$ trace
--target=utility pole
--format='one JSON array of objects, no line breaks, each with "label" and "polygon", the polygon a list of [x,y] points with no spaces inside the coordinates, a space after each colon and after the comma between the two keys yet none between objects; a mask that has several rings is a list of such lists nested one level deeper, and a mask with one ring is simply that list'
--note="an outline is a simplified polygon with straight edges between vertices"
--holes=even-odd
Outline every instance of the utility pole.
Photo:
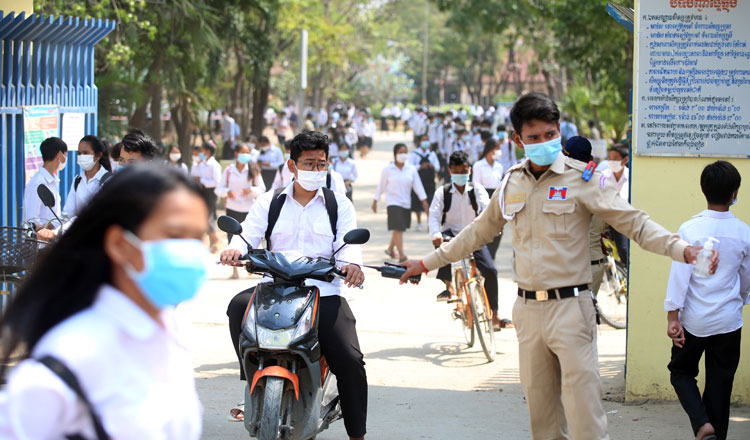
[{"label": "utility pole", "polygon": [[306,29],[302,29],[300,35],[300,44],[301,48],[300,57],[300,89],[297,97],[297,101],[296,105],[297,109],[297,120],[298,130],[300,132],[306,117],[304,113],[305,109],[305,93],[307,86],[307,79],[308,37],[308,32]]},{"label": "utility pole", "polygon": [[428,57],[428,50],[429,20],[429,0],[425,0],[425,16],[424,27],[423,50],[423,58],[422,81],[422,104],[425,105],[427,104],[427,79]]}]

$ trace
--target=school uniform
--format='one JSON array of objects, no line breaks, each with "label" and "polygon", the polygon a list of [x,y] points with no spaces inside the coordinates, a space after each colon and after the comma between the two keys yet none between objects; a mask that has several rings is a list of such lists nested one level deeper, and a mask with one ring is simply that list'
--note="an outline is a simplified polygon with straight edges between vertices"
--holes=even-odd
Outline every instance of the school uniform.
[{"label": "school uniform", "polygon": [[100,288],[93,304],[51,328],[39,341],[28,359],[24,360],[11,370],[7,383],[0,393],[0,439],[61,439],[74,434],[96,439],[90,414],[75,393],[56,374],[36,360],[46,356],[52,356],[63,362],[77,379],[100,419],[106,432],[112,439],[173,439],[198,440],[201,434],[202,410],[196,390],[191,356],[185,336],[186,325],[179,322],[171,308],[160,310],[159,324],[120,291],[109,285]]},{"label": "school uniform", "polygon": [[[224,171],[217,187],[215,191],[218,196],[227,198],[225,204],[226,210],[226,214],[241,223],[245,220],[250,209],[257,198],[266,191],[261,177],[258,173],[254,178],[249,178],[249,164],[246,164],[240,172],[235,162]],[[230,199],[227,194],[231,191],[235,199]],[[228,240],[231,240],[233,234],[228,234]],[[242,194],[246,190],[250,190],[249,194]]]},{"label": "school uniform", "polygon": [[380,181],[375,191],[374,200],[379,201],[381,194],[385,194],[385,199],[387,208],[388,222],[388,230],[396,230],[403,231],[410,228],[411,222],[411,190],[415,192],[420,200],[426,200],[427,196],[423,187],[416,168],[409,163],[405,163],[401,169],[392,161],[382,172]]},{"label": "school uniform", "polygon": [[176,169],[182,172],[186,175],[189,175],[189,171],[188,167],[185,163],[179,162],[175,163],[177,164],[173,164],[170,162],[168,163],[171,168]]},{"label": "school uniform", "polygon": [[[434,195],[436,186],[435,179],[436,175],[440,170],[440,164],[436,154],[429,150],[425,150],[418,148],[409,155],[408,163],[415,167],[418,173],[429,204],[431,203]],[[416,192],[412,191],[411,198],[411,210],[414,212],[423,212],[421,200]],[[419,168],[426,163],[432,164],[433,168],[428,167],[423,169]]]},{"label": "school uniform", "polygon": [[[702,425],[710,422],[720,440],[726,439],[729,418],[731,394],[734,377],[740,358],[740,339],[743,322],[742,311],[743,305],[750,303],[747,295],[750,290],[750,227],[735,217],[731,211],[723,212],[705,210],[682,225],[678,232],[681,238],[695,245],[703,245],[709,236],[719,240],[715,247],[720,253],[721,261],[713,275],[706,278],[699,278],[692,274],[693,265],[679,262],[672,262],[664,305],[666,311],[679,310],[679,319],[685,332],[685,341],[682,348],[673,345],[669,366],[671,382],[683,407],[688,415],[695,435]],[[706,384],[702,397],[695,381],[701,356],[705,356]]]},{"label": "school uniform", "polygon": [[[342,412],[346,429],[350,437],[363,437],[366,432],[367,398],[367,381],[362,353],[359,346],[355,325],[356,320],[342,294],[343,281],[336,277],[331,283],[309,279],[305,284],[317,286],[321,291],[318,335],[322,353],[337,378]],[[329,259],[335,250],[344,245],[343,238],[345,234],[356,227],[356,215],[353,205],[344,195],[334,193],[338,207],[338,215],[336,237],[332,232],[322,187],[307,205],[303,206],[293,199],[294,184],[289,184],[282,193],[286,198],[271,235],[271,251],[284,252],[290,255]],[[243,224],[242,235],[254,249],[259,246],[268,226],[268,214],[274,193],[269,191],[259,197]],[[237,351],[244,314],[254,292],[253,288],[240,293],[231,300],[227,311],[232,343]],[[335,256],[339,261],[362,265],[361,247],[357,245],[347,245]],[[246,244],[238,237],[234,237],[228,248],[247,252]],[[241,377],[244,381],[244,372],[241,367]],[[270,281],[266,277],[263,282]]]},{"label": "school uniform", "polygon": [[[432,238],[453,237],[467,226],[488,206],[490,198],[485,189],[479,184],[466,184],[463,193],[459,192],[455,184],[451,183],[449,192],[451,200],[449,210],[444,212],[445,200],[444,187],[440,188],[436,193],[429,210],[429,230]],[[498,285],[497,270],[486,245],[473,252],[474,259],[478,270],[485,279],[484,286],[491,309],[498,311]],[[436,278],[443,281],[452,281],[451,264],[439,268]],[[473,189],[478,210],[472,205],[469,193]]]},{"label": "school uniform", "polygon": [[349,158],[344,159],[339,159],[334,162],[334,170],[340,174],[345,182],[350,180],[350,184],[346,188],[346,195],[349,200],[352,200],[353,192],[353,184],[356,180],[358,176],[357,171],[356,165],[353,159]]},{"label": "school uniform", "polygon": [[[74,179],[71,185],[66,202],[63,209],[63,215],[68,218],[72,218],[78,216],[83,208],[93,196],[101,187],[104,176],[111,173],[102,166],[98,171],[90,180],[86,176],[85,171],[81,171],[79,175]],[[76,189],[76,180],[78,180],[78,184]]]},{"label": "school uniform", "polygon": [[504,172],[505,172],[518,163],[515,147],[514,143],[510,140],[506,140],[501,143],[501,148],[502,156],[501,154],[500,162],[503,167]]},{"label": "school uniform", "polygon": [[276,189],[281,187],[285,187],[293,180],[294,176],[287,165],[283,164],[280,168],[280,172],[277,172],[272,185],[271,189]]},{"label": "school uniform", "polygon": [[[629,200],[629,171],[627,167],[623,167],[623,172],[619,180],[615,177],[613,172],[608,167],[601,172],[607,180],[617,187],[620,197],[627,201]],[[620,259],[626,267],[628,265],[629,255],[629,239],[623,234],[611,227],[610,226],[610,231],[612,238],[616,245]]]},{"label": "school uniform", "polygon": [[[491,166],[485,157],[475,163],[472,168],[472,181],[476,184],[478,184],[485,188],[490,198],[501,185],[504,170],[502,165],[498,160],[494,160]],[[487,247],[492,258],[494,260],[502,238],[502,232],[494,238],[492,242],[488,243]]]},{"label": "school uniform", "polygon": [[285,163],[284,154],[281,149],[275,146],[272,146],[265,151],[262,150],[258,156],[257,161],[259,162],[263,161],[268,163],[268,165],[260,165],[263,182],[266,188],[270,188],[272,185],[278,171],[279,167]]},{"label": "school uniform", "polygon": [[[54,175],[50,174],[44,167],[40,167],[35,174],[31,177],[24,190],[22,222],[32,221],[38,227],[43,227],[51,220],[56,219],[52,212],[53,210],[59,217],[60,213],[60,201],[59,186],[60,182],[57,173]],[[43,185],[47,187],[53,195],[55,200],[55,204],[52,210],[43,204],[37,193],[37,189],[39,185]]]},{"label": "school uniform", "polygon": [[209,221],[209,231],[213,233],[215,229],[214,223],[217,218],[216,210],[217,196],[215,189],[218,185],[222,173],[221,166],[213,155],[207,159],[202,161],[195,167],[195,175],[201,185],[208,204],[211,221]]}]

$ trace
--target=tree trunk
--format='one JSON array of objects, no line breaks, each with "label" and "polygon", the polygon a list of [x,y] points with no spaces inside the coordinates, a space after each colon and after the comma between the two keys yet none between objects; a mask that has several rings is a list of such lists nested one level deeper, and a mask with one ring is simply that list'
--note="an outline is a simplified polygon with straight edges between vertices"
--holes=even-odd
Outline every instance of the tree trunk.
[{"label": "tree trunk", "polygon": [[138,105],[130,118],[129,125],[130,128],[140,129],[142,130],[146,128],[147,118],[147,111],[149,103],[149,99],[145,99],[144,102]]},{"label": "tree trunk", "polygon": [[269,79],[270,69],[268,69],[263,76],[255,80],[255,86],[253,90],[253,107],[252,132],[254,136],[259,137],[263,135],[263,130],[265,127],[265,121],[264,117],[267,107],[270,88]]},{"label": "tree trunk", "polygon": [[177,104],[171,108],[172,119],[177,136],[177,144],[179,145],[183,158],[191,157],[192,153],[191,133],[192,119],[192,114],[189,103],[187,98],[183,96],[177,99]]},{"label": "tree trunk", "polygon": [[150,109],[151,111],[151,120],[150,135],[157,143],[162,141],[162,130],[163,124],[161,119],[162,91],[162,87],[160,83],[156,81],[151,81],[149,85],[149,92],[151,99]]}]

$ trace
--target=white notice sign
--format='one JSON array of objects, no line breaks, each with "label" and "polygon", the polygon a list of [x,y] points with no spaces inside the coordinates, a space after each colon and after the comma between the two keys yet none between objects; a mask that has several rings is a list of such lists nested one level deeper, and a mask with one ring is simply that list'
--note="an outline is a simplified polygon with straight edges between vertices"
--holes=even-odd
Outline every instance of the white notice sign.
[{"label": "white notice sign", "polygon": [[634,99],[634,151],[638,155],[750,157],[750,1],[728,0],[638,0],[636,14],[637,45]]},{"label": "white notice sign", "polygon": [[61,129],[62,133],[61,136],[62,140],[66,143],[69,151],[77,151],[80,140],[86,135],[85,130],[85,123],[86,113],[63,113],[61,116],[62,120]]}]

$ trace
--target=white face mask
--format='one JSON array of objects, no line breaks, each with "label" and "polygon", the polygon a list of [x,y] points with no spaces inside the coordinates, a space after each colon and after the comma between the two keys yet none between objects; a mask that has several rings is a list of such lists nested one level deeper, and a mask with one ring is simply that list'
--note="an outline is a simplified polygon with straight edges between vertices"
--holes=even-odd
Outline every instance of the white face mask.
[{"label": "white face mask", "polygon": [[618,173],[623,170],[624,167],[623,164],[619,161],[608,160],[608,166],[610,170],[614,173]]},{"label": "white face mask", "polygon": [[502,155],[502,151],[500,150],[495,150],[493,156],[495,160],[499,160],[500,159]]},{"label": "white face mask", "polygon": [[63,162],[61,162],[59,163],[58,168],[58,172],[59,172],[63,171],[66,166],[67,160]]},{"label": "white face mask", "polygon": [[408,154],[406,153],[400,153],[396,155],[396,161],[399,163],[405,163],[408,158]]},{"label": "white face mask", "polygon": [[299,170],[298,168],[296,179],[299,184],[307,191],[317,191],[326,182],[327,171],[313,171]]},{"label": "white face mask", "polygon": [[79,154],[77,161],[78,165],[85,171],[91,170],[95,165],[94,155],[88,154]]},{"label": "white face mask", "polygon": [[181,153],[170,153],[169,157],[171,161],[176,162],[181,159]]}]

